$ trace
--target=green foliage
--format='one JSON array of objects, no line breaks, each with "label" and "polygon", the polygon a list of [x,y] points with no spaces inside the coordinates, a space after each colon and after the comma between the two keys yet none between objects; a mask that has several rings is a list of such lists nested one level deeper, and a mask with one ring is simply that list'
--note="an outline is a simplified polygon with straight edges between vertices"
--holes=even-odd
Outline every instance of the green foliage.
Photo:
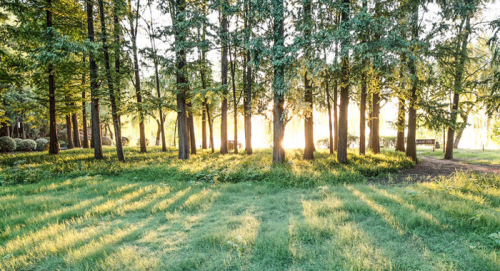
[{"label": "green foliage", "polygon": [[130,139],[127,137],[122,137],[122,145],[125,146],[129,146],[130,144]]},{"label": "green foliage", "polygon": [[45,147],[49,142],[50,141],[44,138],[39,138],[35,140],[37,147],[37,151],[41,151],[45,149]]},{"label": "green foliage", "polygon": [[17,147],[17,150],[22,151],[35,151],[37,147],[37,143],[34,140],[30,139],[25,139],[21,141]]},{"label": "green foliage", "polygon": [[17,144],[16,146],[16,141],[10,137],[6,136],[2,137],[0,137],[0,152],[12,152],[16,150]]},{"label": "green foliage", "polygon": [[24,139],[18,138],[14,138],[16,145],[16,150],[21,150],[20,147],[21,149],[21,144],[23,140]]}]

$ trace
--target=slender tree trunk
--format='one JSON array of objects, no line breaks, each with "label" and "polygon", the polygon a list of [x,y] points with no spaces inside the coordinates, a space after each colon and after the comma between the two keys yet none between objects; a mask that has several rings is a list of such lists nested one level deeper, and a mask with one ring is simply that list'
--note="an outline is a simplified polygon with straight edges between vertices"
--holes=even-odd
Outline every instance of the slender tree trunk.
[{"label": "slender tree trunk", "polygon": [[[415,162],[417,162],[416,139],[416,113],[418,81],[416,66],[414,59],[410,58],[408,66],[412,80],[412,84],[411,93],[408,110],[408,126],[407,137],[406,156],[411,158]],[[418,4],[415,4],[412,13],[412,40],[416,40],[418,37]]]},{"label": "slender tree trunk", "polygon": [[[361,155],[365,155],[366,151],[366,111],[367,89],[367,72],[363,71],[361,82],[360,108],[360,133],[359,154]],[[365,68],[368,68],[367,67],[365,64]],[[365,63],[366,64],[366,60]]]},{"label": "slender tree trunk", "polygon": [[[84,86],[84,90],[82,92],[82,122],[83,140],[82,147],[87,149],[90,147],[89,144],[88,132],[87,127],[88,129],[87,122],[86,100],[86,92],[85,88],[86,82],[85,73],[82,73],[82,86]],[[85,65],[86,60],[85,55],[83,57],[83,62]]]},{"label": "slender tree trunk", "polygon": [[[463,133],[465,129],[465,127],[462,129],[460,129],[456,137],[453,145],[454,149],[458,149],[459,143],[462,137]],[[468,118],[469,113],[467,112],[464,117],[464,122],[467,126]]]},{"label": "slender tree trunk", "polygon": [[190,150],[191,154],[195,154],[197,153],[196,144],[195,134],[194,127],[194,118],[192,110],[192,105],[190,101],[188,104],[187,102],[188,120],[187,118],[188,123],[188,127],[190,146]]},{"label": "slender tree trunk", "polygon": [[[340,101],[339,124],[339,133],[338,150],[337,154],[338,162],[343,164],[347,163],[348,134],[348,116],[349,94],[350,72],[348,53],[349,46],[350,46],[348,37],[344,37],[342,41],[342,51],[344,51],[342,55],[341,62],[341,86]],[[350,0],[342,0],[342,13],[341,17],[342,23],[347,24],[349,20],[350,6]]]},{"label": "slender tree trunk", "polygon": [[285,83],[285,65],[283,61],[285,57],[284,34],[284,22],[285,24],[284,15],[284,0],[276,0],[272,1],[274,22],[273,25],[274,46],[273,65],[274,70],[273,87],[274,98],[273,121],[273,163],[280,163],[285,161],[285,153],[283,143],[285,128],[284,103]]},{"label": "slender tree trunk", "polygon": [[173,141],[173,145],[174,147],[178,146],[176,145],[177,131],[177,125],[178,125],[177,123],[178,121],[176,117],[174,128]]},{"label": "slender tree trunk", "polygon": [[[245,55],[244,68],[244,77],[246,81],[245,88],[244,108],[245,144],[245,150],[247,154],[253,154],[252,141],[252,112],[251,108],[252,100],[252,69],[250,65],[251,57],[250,50],[246,49]],[[246,15],[245,18],[245,31],[244,42],[247,46],[250,42],[251,26],[251,16],[249,12],[251,8],[250,5],[251,1],[247,0],[245,2]]]},{"label": "slender tree trunk", "polygon": [[206,121],[207,123],[206,116],[206,103],[205,98],[203,98],[202,103],[202,149],[207,149],[207,132]]},{"label": "slender tree trunk", "polygon": [[[334,81],[333,106],[333,110],[334,114],[333,118],[334,122],[334,151],[338,151],[339,132],[338,111],[338,79],[335,75]],[[336,44],[335,49],[335,63],[337,63],[338,51],[338,44]]]},{"label": "slender tree trunk", "polygon": [[329,148],[330,154],[333,154],[334,152],[333,126],[332,121],[332,115],[331,104],[330,99],[331,99],[330,95],[329,84],[329,75],[328,75],[325,80],[326,99],[327,103],[328,116],[329,132]]},{"label": "slender tree trunk", "polygon": [[212,122],[211,117],[208,103],[205,103],[206,110],[207,114],[207,118],[209,127],[210,141],[211,152],[214,153],[214,145],[213,128],[213,120]]},{"label": "slender tree trunk", "polygon": [[399,99],[398,118],[397,125],[398,133],[397,131],[396,146],[396,151],[405,152],[405,140],[404,136],[405,126],[406,121],[405,120],[405,115],[406,111],[405,104],[406,103],[404,98],[400,95]]},{"label": "slender tree trunk", "polygon": [[112,120],[116,137],[115,141],[118,160],[122,162],[125,161],[123,150],[122,138],[121,133],[121,127],[120,122],[114,89],[113,79],[112,77],[110,63],[108,47],[107,40],[107,34],[105,20],[105,14],[103,0],[98,0],[99,6],[100,18],[101,26],[102,42],[103,46],[102,49],[104,57],[106,77],[108,85],[108,89],[110,97],[111,110],[112,114]]},{"label": "slender tree trunk", "polygon": [[460,54],[457,58],[456,65],[456,69],[454,81],[454,88],[453,103],[451,111],[451,121],[452,125],[448,129],[447,141],[445,154],[443,159],[453,159],[453,148],[454,144],[455,132],[454,127],[457,121],[457,116],[459,107],[460,99],[460,94],[462,91],[462,85],[463,75],[467,58],[467,52],[468,38],[471,32],[470,17],[468,16],[464,19],[466,20],[464,33],[461,33],[462,37],[461,43],[459,48]]},{"label": "slender tree trunk", "polygon": [[304,100],[308,105],[308,112],[306,114],[304,121],[304,125],[305,147],[303,157],[304,160],[314,160],[314,150],[313,127],[313,99],[312,86],[310,81],[307,77],[307,72],[304,76]]},{"label": "slender tree trunk", "polygon": [[[79,131],[79,127],[78,118],[76,113],[77,112],[73,113],[71,117],[72,117],[73,133],[73,137],[74,147],[79,148],[81,148],[81,144]],[[74,103],[71,104],[74,106]]]},{"label": "slender tree trunk", "polygon": [[[49,154],[55,155],[59,153],[59,144],[57,134],[56,111],[56,100],[55,93],[56,89],[55,80],[55,73],[52,64],[49,64],[48,67],[49,95],[49,123],[50,131]],[[52,47],[53,38],[52,29],[53,25],[52,6],[52,0],[47,0],[47,8],[46,13],[47,23],[47,27],[49,30],[50,36],[49,46]]]},{"label": "slender tree trunk", "polygon": [[178,159],[189,159],[189,146],[187,126],[186,101],[186,97],[188,89],[188,83],[186,61],[186,52],[184,48],[186,40],[186,36],[183,34],[185,30],[184,28],[185,20],[186,0],[176,0],[176,10],[174,27],[175,47],[180,49],[176,49],[176,66],[177,104],[177,109],[178,115],[177,120],[177,124],[179,140],[179,148]]},{"label": "slender tree trunk", "polygon": [[[91,53],[89,58],[90,68],[91,92],[91,108],[92,130],[92,142],[94,149],[94,159],[103,159],[102,142],[102,138],[100,124],[100,109],[98,93],[97,74],[97,65],[92,54]],[[95,41],[94,34],[93,9],[93,0],[87,0],[87,12],[88,32],[88,36],[89,40],[93,43]]]},{"label": "slender tree trunk", "polygon": [[66,127],[67,139],[68,149],[72,149],[74,148],[73,139],[72,126],[71,119],[71,115],[67,114],[69,115],[66,115]]},{"label": "slender tree trunk", "polygon": [[[234,121],[234,153],[238,155],[238,146],[237,125],[237,102],[236,95],[235,74],[235,62],[234,64],[230,51],[229,53],[230,60],[231,66],[230,65],[231,69],[232,85],[233,99]],[[234,57],[235,57],[234,61],[236,61],[236,49],[235,47],[234,53]],[[230,50],[230,46],[229,49]]]},{"label": "slender tree trunk", "polygon": [[371,146],[372,152],[376,154],[380,153],[380,138],[379,134],[380,122],[380,92],[381,88],[380,83],[381,85],[380,77],[377,75],[376,77],[378,85],[375,87],[374,92],[372,98],[372,117],[371,119],[372,123],[371,128],[373,132],[372,133],[372,141]]},{"label": "slender tree trunk", "polygon": [[[228,154],[227,135],[227,101],[228,87],[227,83],[228,79],[228,28],[227,12],[226,9],[227,8],[223,7],[222,16],[222,32],[221,39],[222,45],[221,68],[221,83],[223,88],[221,110],[221,141],[220,154]],[[227,1],[224,1],[224,6],[230,5]]]}]

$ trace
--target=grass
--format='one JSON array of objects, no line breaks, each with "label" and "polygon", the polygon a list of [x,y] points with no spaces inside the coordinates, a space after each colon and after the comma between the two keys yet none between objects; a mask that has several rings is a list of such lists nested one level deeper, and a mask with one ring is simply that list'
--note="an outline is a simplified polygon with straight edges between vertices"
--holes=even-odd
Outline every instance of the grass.
[{"label": "grass", "polygon": [[[223,157],[216,155],[202,154],[187,162],[175,161],[173,152],[163,154],[155,150],[145,156],[128,149],[129,162],[118,167],[108,154],[100,175],[98,165],[91,162],[86,151],[65,152],[59,158],[26,154],[11,155],[1,159],[2,173],[40,168],[49,172],[49,178],[22,185],[0,186],[0,270],[290,270],[499,270],[500,239],[494,233],[500,232],[500,176],[459,173],[432,183],[412,183],[392,185],[370,184],[348,176],[365,176],[356,169],[374,175],[363,162],[372,159],[389,159],[391,170],[405,165],[397,155],[388,153],[363,159],[350,154],[353,162],[344,168],[330,161],[328,155],[320,153],[315,163],[298,160],[299,151],[289,151],[290,163],[282,167],[269,167],[269,151],[260,151],[251,157],[230,155]],[[229,177],[194,178],[201,172],[210,174],[209,165],[218,170],[236,170]],[[53,164],[54,160],[72,163],[73,167]],[[253,175],[247,172],[250,167],[262,175],[249,179]],[[317,171],[322,172],[307,179],[300,177]],[[72,168],[79,163],[83,169],[81,174]],[[270,177],[291,179],[271,181]]]},{"label": "grass", "polygon": [[[455,149],[453,153],[454,159],[458,160],[462,162],[471,164],[488,165],[500,165],[500,152],[497,150],[485,150],[485,151],[477,149]],[[425,148],[419,150],[418,155],[428,156],[436,158],[443,158],[444,155],[442,149],[438,150],[432,151],[432,149]]]}]

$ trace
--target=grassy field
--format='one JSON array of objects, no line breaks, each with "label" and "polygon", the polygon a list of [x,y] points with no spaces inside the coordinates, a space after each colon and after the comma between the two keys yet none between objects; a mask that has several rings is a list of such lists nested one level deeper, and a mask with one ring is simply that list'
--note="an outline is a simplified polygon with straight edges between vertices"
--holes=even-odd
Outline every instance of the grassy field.
[{"label": "grassy field", "polygon": [[[490,165],[500,165],[500,150],[485,150],[485,151],[477,149],[454,149],[454,159],[458,160],[462,162],[471,164]],[[418,155],[428,156],[438,158],[443,158],[444,155],[442,149],[433,151],[427,148],[422,148],[418,150]]]},{"label": "grassy field", "polygon": [[[334,270],[357,269],[384,270],[500,270],[500,176],[460,174],[431,183],[386,185],[366,183],[366,176],[384,176],[408,166],[407,160],[398,155],[389,153],[363,158],[350,154],[352,161],[348,166],[341,166],[325,153],[318,154],[315,162],[300,161],[300,151],[291,151],[289,163],[280,167],[270,166],[270,151],[260,151],[251,157],[231,155],[224,156],[201,154],[186,162],[176,161],[174,151],[164,154],[156,150],[144,156],[131,149],[126,150],[130,162],[120,165],[111,158],[112,150],[107,149],[105,163],[94,163],[87,151],[68,151],[57,157],[41,156],[37,153],[3,156],[1,162],[4,186],[0,186],[0,270],[284,270]],[[29,179],[22,185],[10,185],[21,180],[21,175]],[[19,171],[33,171],[29,176]],[[374,169],[379,164],[383,170]]]}]

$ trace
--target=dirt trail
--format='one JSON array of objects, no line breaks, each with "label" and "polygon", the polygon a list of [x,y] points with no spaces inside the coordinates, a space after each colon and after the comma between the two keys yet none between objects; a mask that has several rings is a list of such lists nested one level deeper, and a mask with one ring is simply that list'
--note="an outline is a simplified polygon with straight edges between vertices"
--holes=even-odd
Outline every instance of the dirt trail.
[{"label": "dirt trail", "polygon": [[475,165],[462,163],[458,160],[447,160],[439,159],[428,157],[420,157],[421,162],[411,169],[403,171],[396,177],[394,181],[399,182],[406,181],[404,180],[418,182],[429,181],[437,177],[442,176],[448,176],[453,173],[457,171],[475,171],[481,173],[489,173],[500,174],[500,167],[491,166]]}]

